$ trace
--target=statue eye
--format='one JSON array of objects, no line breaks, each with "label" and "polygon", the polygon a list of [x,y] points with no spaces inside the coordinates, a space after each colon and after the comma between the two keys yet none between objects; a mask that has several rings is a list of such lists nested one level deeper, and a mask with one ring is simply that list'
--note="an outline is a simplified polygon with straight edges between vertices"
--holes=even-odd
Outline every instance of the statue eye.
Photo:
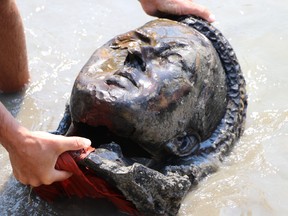
[{"label": "statue eye", "polygon": [[170,54],[166,54],[165,57],[167,58],[168,62],[173,63],[179,63],[179,60],[180,62],[183,58],[180,54],[176,53],[168,53]]},{"label": "statue eye", "polygon": [[142,31],[138,30],[136,30],[135,33],[136,36],[142,41],[147,44],[151,44],[152,40],[151,42],[151,36],[148,34]]},{"label": "statue eye", "polygon": [[167,62],[173,64],[173,65],[177,65],[181,67],[182,67],[183,58],[181,54],[174,51],[169,50],[165,50],[167,51],[162,52],[160,56],[163,62]]}]

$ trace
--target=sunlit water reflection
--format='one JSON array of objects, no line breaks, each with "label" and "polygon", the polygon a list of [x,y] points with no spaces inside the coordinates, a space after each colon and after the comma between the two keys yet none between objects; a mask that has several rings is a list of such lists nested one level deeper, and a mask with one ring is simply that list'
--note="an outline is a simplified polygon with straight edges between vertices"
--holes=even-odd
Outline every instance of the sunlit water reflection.
[{"label": "sunlit water reflection", "polygon": [[[247,89],[249,96],[249,103],[246,127],[245,133],[232,152],[220,166],[217,172],[207,177],[187,195],[178,215],[288,215],[288,208],[286,201],[288,190],[288,157],[287,137],[288,133],[288,111],[287,96],[288,88],[286,71],[288,71],[288,24],[287,20],[288,8],[288,2],[281,0],[270,1],[266,0],[220,0],[216,1],[198,0],[206,5],[215,13],[217,20],[215,24],[229,40],[235,49],[247,81]],[[13,95],[0,95],[0,98],[4,103],[23,125],[32,130],[39,130],[50,131],[56,128],[61,117],[75,78],[82,67],[96,48],[114,36],[140,26],[152,18],[145,15],[137,1],[133,0],[104,1],[94,0],[81,1],[31,0],[18,2],[24,20],[29,56],[29,63],[32,79],[30,84],[25,93]],[[17,183],[11,174],[11,169],[8,156],[4,149],[0,146],[1,175],[0,215],[120,215],[114,207],[108,203],[100,201],[80,200],[61,201],[53,206],[42,201],[30,193],[30,189]]]}]

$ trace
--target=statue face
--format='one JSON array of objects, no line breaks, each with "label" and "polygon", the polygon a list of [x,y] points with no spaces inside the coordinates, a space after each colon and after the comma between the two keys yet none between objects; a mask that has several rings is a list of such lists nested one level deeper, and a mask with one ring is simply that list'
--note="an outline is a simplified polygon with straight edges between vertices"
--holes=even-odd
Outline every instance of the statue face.
[{"label": "statue face", "polygon": [[[159,23],[150,23],[141,28],[116,37],[96,51],[88,63],[82,71],[79,78],[89,82],[86,86],[88,89],[95,90],[99,96],[108,101],[120,103],[141,101],[145,102],[162,94],[162,100],[158,102],[159,108],[165,105],[165,94],[163,90],[167,85],[168,82],[183,80],[189,80],[193,74],[193,67],[195,67],[195,60],[198,53],[194,51],[195,47],[195,40],[199,42],[198,34],[188,27],[180,25],[175,22],[163,20]],[[165,91],[169,90],[166,87]]]},{"label": "statue face", "polygon": [[208,40],[198,32],[191,28],[173,21],[162,19],[150,22],[138,29],[116,37],[95,51],[91,58],[83,68],[75,82],[71,98],[71,111],[73,120],[83,122],[93,126],[104,125],[118,135],[131,138],[139,143],[154,143],[157,148],[164,142],[185,130],[191,123],[190,119],[196,114],[191,111],[191,107],[196,106],[196,101],[203,88],[201,80],[207,79],[207,74],[201,71],[204,67],[209,71],[215,67],[215,52]]}]

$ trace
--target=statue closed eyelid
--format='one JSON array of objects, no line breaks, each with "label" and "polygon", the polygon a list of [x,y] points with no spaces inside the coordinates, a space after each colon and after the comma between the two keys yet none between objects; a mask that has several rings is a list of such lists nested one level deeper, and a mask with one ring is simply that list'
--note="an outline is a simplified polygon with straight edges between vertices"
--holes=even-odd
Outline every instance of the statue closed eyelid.
[{"label": "statue closed eyelid", "polygon": [[139,29],[135,31],[135,34],[137,38],[138,38],[145,43],[150,44],[151,44],[153,40],[151,40],[151,36],[142,31],[140,31]]}]

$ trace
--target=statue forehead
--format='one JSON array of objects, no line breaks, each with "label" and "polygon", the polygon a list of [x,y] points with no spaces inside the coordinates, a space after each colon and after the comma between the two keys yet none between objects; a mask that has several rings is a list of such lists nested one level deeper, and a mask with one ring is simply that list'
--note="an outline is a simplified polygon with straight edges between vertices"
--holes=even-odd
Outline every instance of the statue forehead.
[{"label": "statue forehead", "polygon": [[164,19],[157,19],[147,23],[141,27],[123,34],[119,35],[114,38],[116,44],[135,40],[140,40],[150,45],[156,45],[160,43],[167,43],[172,42],[176,43],[189,42],[195,42],[201,40],[206,41],[207,39],[202,35],[194,29],[184,24],[175,21]]},{"label": "statue forehead", "polygon": [[135,30],[135,32],[137,32],[145,34],[149,36],[154,37],[157,39],[164,39],[167,37],[179,37],[190,38],[191,34],[195,34],[196,32],[194,29],[188,26],[178,22],[170,20],[163,19],[159,19],[147,23],[143,26]]}]

